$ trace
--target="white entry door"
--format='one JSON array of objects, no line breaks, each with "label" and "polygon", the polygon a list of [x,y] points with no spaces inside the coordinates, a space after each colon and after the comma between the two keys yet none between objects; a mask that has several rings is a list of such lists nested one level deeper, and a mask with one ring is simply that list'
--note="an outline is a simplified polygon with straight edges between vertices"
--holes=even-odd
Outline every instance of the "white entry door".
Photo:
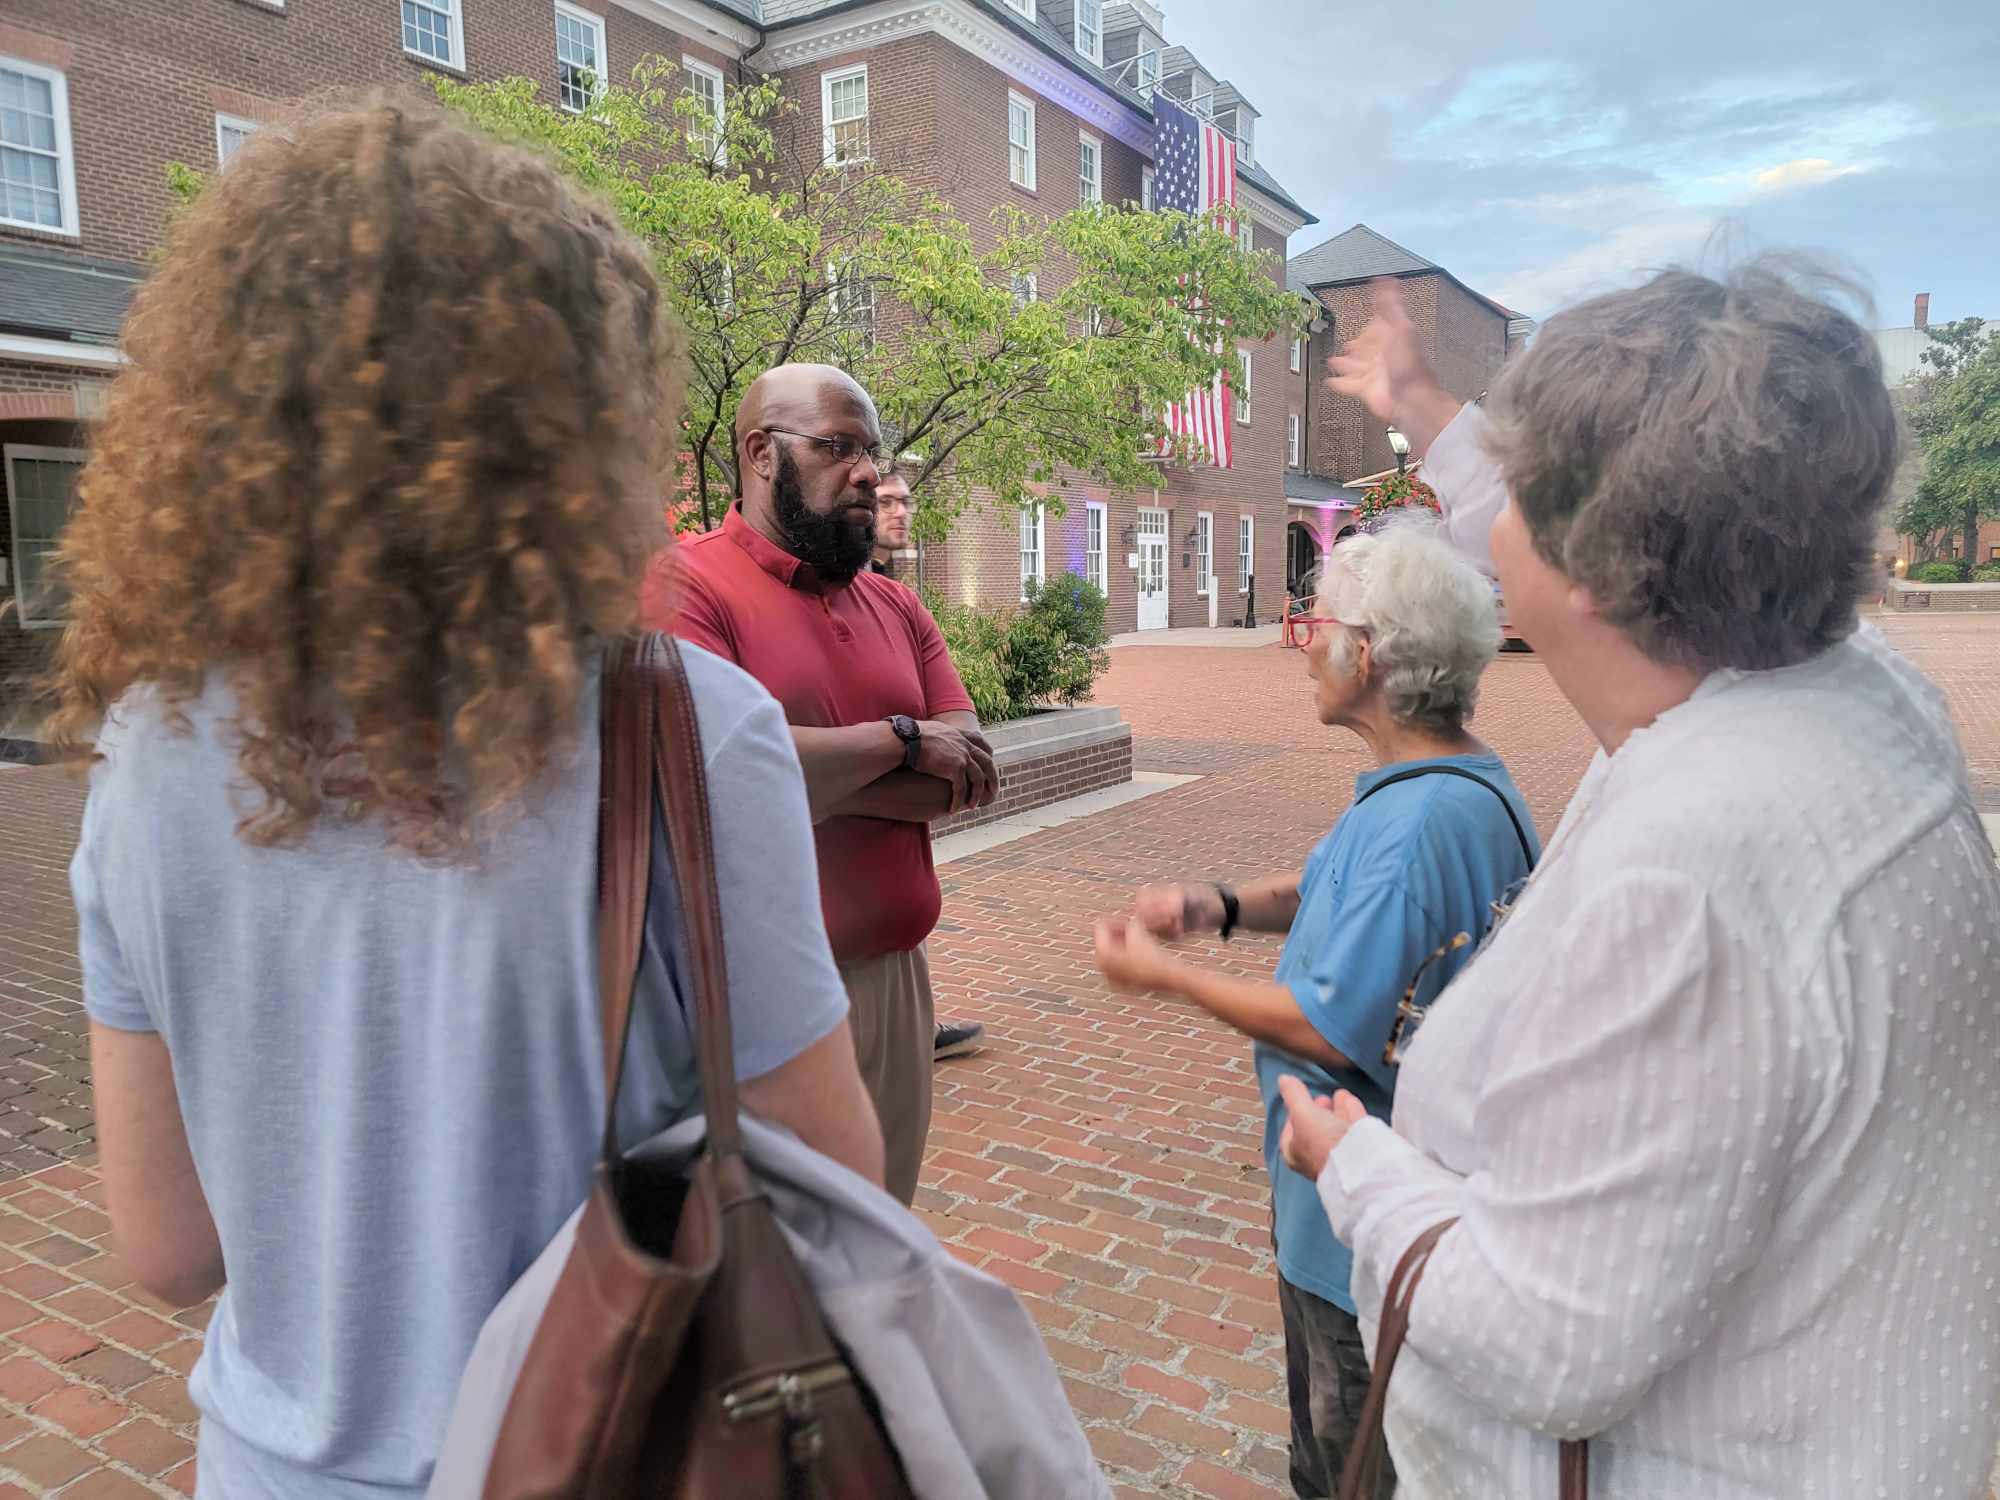
[{"label": "white entry door", "polygon": [[1167,628],[1169,621],[1167,567],[1168,513],[1163,509],[1149,507],[1138,510],[1137,529],[1138,557],[1138,595],[1137,628],[1143,630]]}]

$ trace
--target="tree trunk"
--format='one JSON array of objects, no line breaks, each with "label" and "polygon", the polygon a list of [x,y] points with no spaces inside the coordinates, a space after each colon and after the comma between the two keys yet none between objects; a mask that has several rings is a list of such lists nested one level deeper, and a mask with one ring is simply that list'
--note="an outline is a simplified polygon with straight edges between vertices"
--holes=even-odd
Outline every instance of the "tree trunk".
[{"label": "tree trunk", "polygon": [[1978,549],[1981,507],[1977,498],[1967,498],[1962,519],[1965,568],[1969,579],[1971,570],[1977,568],[1980,564]]}]

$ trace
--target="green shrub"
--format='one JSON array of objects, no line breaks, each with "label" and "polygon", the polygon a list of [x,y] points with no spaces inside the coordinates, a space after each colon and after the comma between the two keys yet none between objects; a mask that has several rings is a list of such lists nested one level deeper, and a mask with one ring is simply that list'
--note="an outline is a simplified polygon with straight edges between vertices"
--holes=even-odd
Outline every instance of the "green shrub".
[{"label": "green shrub", "polygon": [[1074,574],[1059,574],[1034,591],[1024,607],[984,611],[927,597],[955,666],[983,722],[994,723],[1025,716],[1048,704],[1074,705],[1089,696],[1096,677],[1109,667],[1104,624],[1106,601],[1102,591]]},{"label": "green shrub", "polygon": [[1971,580],[1975,582],[1986,583],[2000,583],[2000,562],[1993,562],[1979,567],[1972,572]]},{"label": "green shrub", "polygon": [[1917,564],[1908,570],[1908,581],[1917,583],[1948,584],[1962,582],[1965,576],[1959,563],[1947,561],[1933,561]]},{"label": "green shrub", "polygon": [[982,722],[1000,722],[1017,716],[1010,696],[1004,655],[1007,632],[1005,616],[982,612],[960,605],[936,605],[933,610],[951,658]]}]

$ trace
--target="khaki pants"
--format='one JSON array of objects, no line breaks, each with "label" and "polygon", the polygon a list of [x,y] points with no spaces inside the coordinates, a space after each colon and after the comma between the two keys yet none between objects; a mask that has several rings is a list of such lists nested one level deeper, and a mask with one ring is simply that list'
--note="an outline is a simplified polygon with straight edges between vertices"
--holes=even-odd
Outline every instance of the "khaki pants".
[{"label": "khaki pants", "polygon": [[850,1021],[860,1074],[877,1110],[885,1142],[885,1184],[888,1191],[906,1205],[914,1199],[931,1116],[935,1032],[934,1002],[925,947],[838,965],[850,1002]]}]

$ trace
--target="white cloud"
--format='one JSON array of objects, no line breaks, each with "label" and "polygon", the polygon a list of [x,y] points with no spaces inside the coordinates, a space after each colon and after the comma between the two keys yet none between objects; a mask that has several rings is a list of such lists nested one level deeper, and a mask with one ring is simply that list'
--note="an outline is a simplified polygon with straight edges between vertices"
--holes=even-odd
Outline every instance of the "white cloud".
[{"label": "white cloud", "polygon": [[1669,210],[1624,226],[1544,266],[1517,272],[1488,288],[1497,301],[1541,318],[1587,296],[1632,285],[1666,264],[1696,262],[1721,225],[1716,215],[1696,209]]},{"label": "white cloud", "polygon": [[1817,185],[1867,170],[1859,165],[1839,165],[1824,157],[1807,157],[1786,162],[1778,166],[1754,172],[1751,176],[1752,185],[1758,192],[1778,192]]}]

